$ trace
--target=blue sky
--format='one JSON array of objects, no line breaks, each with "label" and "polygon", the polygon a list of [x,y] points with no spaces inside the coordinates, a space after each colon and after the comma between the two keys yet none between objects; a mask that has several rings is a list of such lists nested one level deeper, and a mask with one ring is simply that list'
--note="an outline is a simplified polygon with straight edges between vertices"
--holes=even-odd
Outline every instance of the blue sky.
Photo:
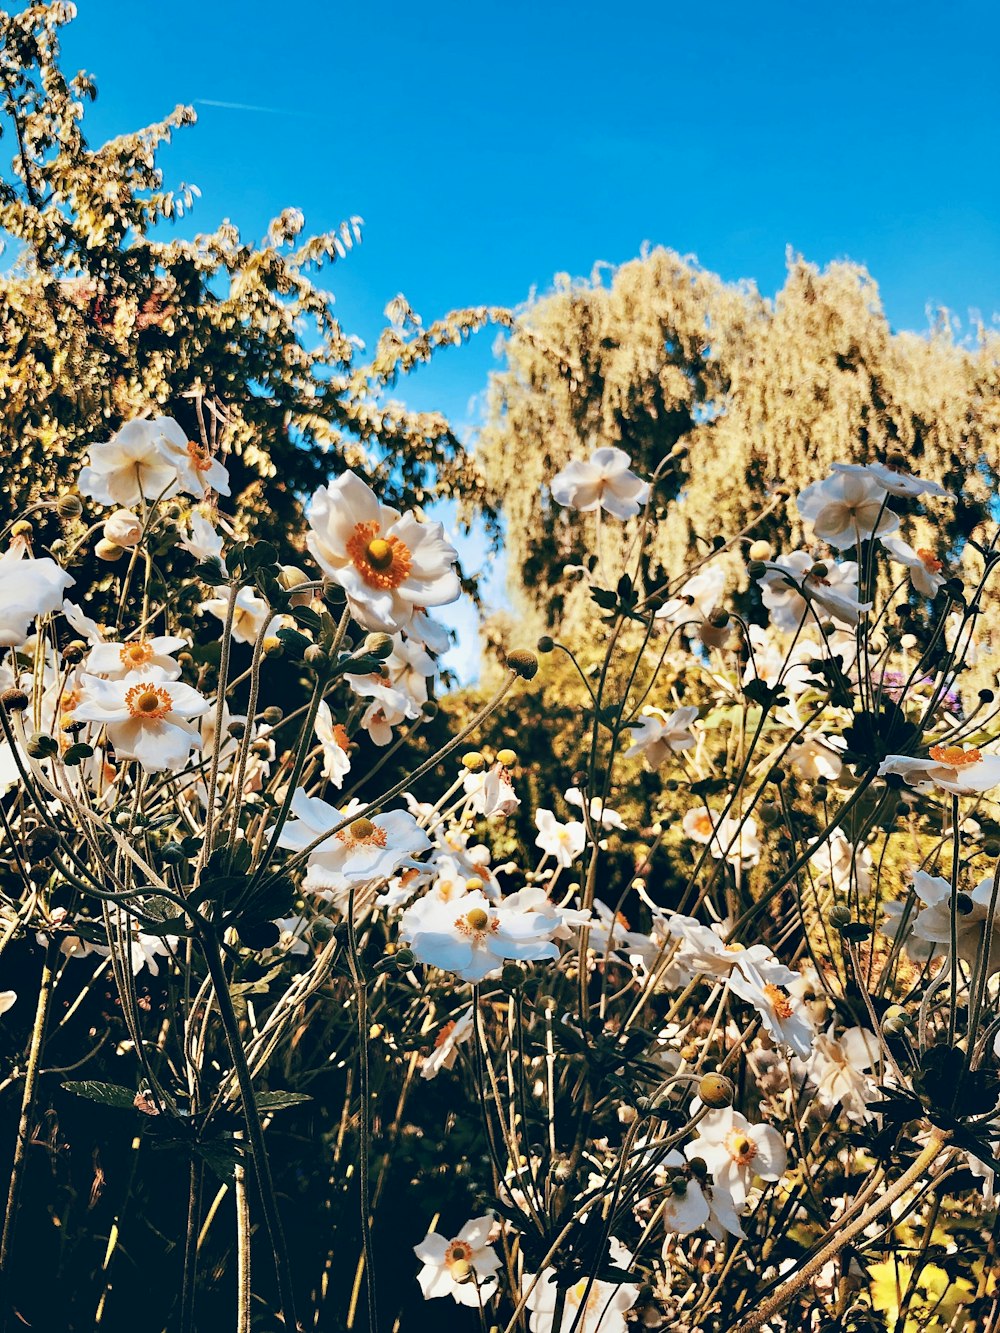
[{"label": "blue sky", "polygon": [[[365,219],[364,244],[328,276],[346,330],[373,339],[387,301],[401,290],[426,321],[457,305],[518,304],[561,272],[585,276],[597,261],[625,262],[647,241],[691,253],[728,279],[753,278],[768,295],[782,285],[786,245],[820,263],[846,256],[869,265],[895,327],[923,328],[928,304],[991,318],[1000,310],[1000,115],[995,94],[1000,8],[989,0],[846,0],[837,6],[801,3],[575,3],[361,3],[194,0],[83,0],[63,42],[68,63],[95,74],[100,96],[87,118],[94,141],[159,118],[180,101],[195,104],[200,123],[178,135],[163,159],[169,181],[196,183],[203,193],[190,227],[209,229],[226,216],[253,237],[282,206],[299,206],[314,231],[357,213]],[[470,428],[493,360],[489,331],[411,379],[403,394],[414,406],[439,408]]]}]

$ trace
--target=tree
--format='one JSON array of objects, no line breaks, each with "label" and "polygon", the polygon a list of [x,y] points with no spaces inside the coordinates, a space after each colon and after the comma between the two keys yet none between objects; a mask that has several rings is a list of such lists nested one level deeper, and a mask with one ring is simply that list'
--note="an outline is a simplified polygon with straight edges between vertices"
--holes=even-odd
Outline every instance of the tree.
[{"label": "tree", "polygon": [[[506,343],[506,367],[492,379],[489,419],[478,454],[495,502],[506,514],[508,555],[515,599],[574,645],[586,645],[593,614],[584,593],[566,595],[562,569],[594,546],[587,520],[549,503],[545,485],[558,469],[602,443],[624,448],[644,476],[661,467],[657,496],[665,517],[644,536],[649,579],[676,576],[695,553],[709,549],[713,537],[746,529],[787,549],[804,535],[794,506],[782,497],[824,475],[834,460],[866,462],[900,451],[913,469],[958,491],[945,533],[931,531],[914,505],[908,508],[904,533],[920,546],[935,540],[945,561],[957,542],[989,518],[1000,465],[1000,338],[980,327],[965,340],[944,312],[925,335],[892,332],[871,276],[856,264],[836,263],[823,270],[790,256],[786,284],[771,302],[749,284],[730,284],[670,250],[656,249],[610,273],[598,268],[588,282],[557,281],[554,291],[533,304]],[[745,565],[735,558],[730,562],[730,589],[746,589]],[[609,556],[624,534],[605,529],[601,539]],[[773,502],[766,524],[752,525],[769,501]]]},{"label": "tree", "polygon": [[165,189],[157,155],[173,133],[195,121],[193,110],[180,106],[161,122],[91,149],[85,135],[85,107],[97,94],[88,75],[65,76],[59,64],[59,29],[74,16],[71,4],[28,5],[20,14],[0,14],[0,131],[13,147],[11,169],[0,182],[0,229],[13,245],[14,263],[0,278],[0,399],[3,403],[0,484],[8,508],[53,498],[90,443],[107,438],[123,421],[148,411],[174,415],[193,433],[196,428],[193,398],[211,402],[225,430],[237,525],[249,535],[265,532],[295,546],[301,527],[301,498],[331,475],[360,464],[374,475],[389,500],[423,506],[445,496],[474,496],[490,517],[477,470],[441,413],[412,412],[384,396],[400,375],[493,320],[507,322],[506,311],[481,307],[454,312],[425,328],[401,296],[387,307],[389,323],[369,364],[357,364],[358,341],[344,332],[316,275],[361,240],[360,218],[351,218],[331,232],[303,239],[303,217],[295,208],[280,213],[260,246],[245,241],[230,222],[189,241],[165,238],[164,225],[185,215],[198,191],[193,186]]}]

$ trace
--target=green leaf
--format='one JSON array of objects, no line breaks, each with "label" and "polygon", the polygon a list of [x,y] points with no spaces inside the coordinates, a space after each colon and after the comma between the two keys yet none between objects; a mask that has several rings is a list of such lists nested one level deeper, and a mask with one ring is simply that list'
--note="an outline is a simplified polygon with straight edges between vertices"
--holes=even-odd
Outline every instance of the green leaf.
[{"label": "green leaf", "polygon": [[115,1084],[87,1080],[89,1081],[67,1081],[62,1084],[63,1089],[92,1101],[119,1109],[135,1110],[136,1092]]},{"label": "green leaf", "polygon": [[271,1112],[283,1109],[295,1105],[312,1101],[313,1099],[310,1095],[288,1091],[275,1091],[257,1094],[255,1100],[259,1112]]}]

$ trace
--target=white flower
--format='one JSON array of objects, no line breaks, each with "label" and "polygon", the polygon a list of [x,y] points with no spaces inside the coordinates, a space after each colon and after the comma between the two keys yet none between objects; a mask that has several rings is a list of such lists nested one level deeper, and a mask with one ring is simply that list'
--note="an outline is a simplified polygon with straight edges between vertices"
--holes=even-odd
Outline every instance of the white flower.
[{"label": "white flower", "polygon": [[413,1250],[424,1266],[417,1276],[425,1299],[450,1296],[459,1304],[477,1308],[493,1296],[497,1288],[495,1276],[501,1265],[495,1250],[488,1243],[493,1221],[492,1215],[484,1215],[467,1223],[453,1240],[431,1231]]},{"label": "white flower", "polygon": [[798,496],[797,503],[801,517],[812,523],[817,537],[837,549],[845,549],[873,536],[891,533],[898,528],[899,518],[886,507],[886,488],[866,470],[856,471],[837,471],[832,475],[805,488]]},{"label": "white flower", "polygon": [[796,551],[767,563],[766,570],[760,581],[762,599],[776,628],[791,632],[798,630],[807,612],[807,598],[834,620],[852,628],[857,627],[861,614],[871,609],[871,603],[860,603],[858,599],[858,567],[856,562],[817,562],[805,551]]},{"label": "white flower", "polygon": [[428,1080],[434,1078],[442,1069],[449,1070],[454,1066],[458,1055],[458,1046],[468,1041],[473,1031],[474,1011],[471,1006],[456,1019],[445,1024],[436,1035],[433,1050],[424,1060],[421,1069],[421,1077]]},{"label": "white flower", "polygon": [[703,806],[688,811],[683,818],[682,825],[684,833],[695,841],[710,846],[711,855],[717,859],[726,859],[729,863],[755,865],[760,858],[761,845],[757,836],[757,824],[751,816],[741,821],[728,816],[716,823],[717,816],[707,807]]},{"label": "white flower", "polygon": [[0,555],[0,648],[19,645],[27,638],[29,625],[36,617],[56,611],[61,607],[65,590],[76,581],[49,556],[38,559],[27,556],[27,544],[16,538],[7,551]]},{"label": "white flower", "polygon": [[400,938],[406,942],[421,963],[455,973],[461,980],[477,983],[497,972],[506,959],[529,961],[558,958],[558,949],[550,940],[561,922],[558,915],[509,907],[503,902],[494,906],[480,890],[474,890],[461,897],[457,903],[443,902],[433,894],[425,896],[405,910],[400,921]]},{"label": "white flower", "polygon": [[630,458],[623,450],[613,447],[601,447],[594,452],[589,461],[573,460],[552,479],[550,490],[553,498],[558,504],[586,512],[602,508],[615,517],[625,520],[637,515],[648,499],[650,487],[630,471]]},{"label": "white flower", "polygon": [[78,477],[78,490],[84,495],[102,504],[129,508],[145,499],[153,500],[174,495],[180,489],[177,469],[167,452],[164,442],[164,424],[180,432],[180,428],[169,418],[136,419],[125,424],[111,440],[91,446],[89,453],[89,465],[83,467]]},{"label": "white flower", "polygon": [[143,525],[141,519],[129,509],[118,509],[106,519],[103,528],[103,536],[109,541],[123,548],[131,548],[138,544],[143,534]]},{"label": "white flower", "polygon": [[[595,825],[607,830],[613,829],[624,830],[626,826],[618,813],[605,805],[601,797],[594,796],[590,798],[588,811],[591,822]],[[564,800],[569,804],[584,809],[584,798],[581,789],[574,786],[564,791]]]},{"label": "white flower", "polygon": [[200,499],[207,491],[213,491],[227,497],[230,493],[228,472],[224,465],[212,455],[208,447],[204,444],[187,438],[177,423],[170,418],[159,418],[163,424],[161,442],[165,455],[176,467],[180,490]]},{"label": "white flower", "polygon": [[804,736],[800,742],[790,747],[786,756],[788,761],[800,777],[812,781],[823,778],[829,781],[835,781],[840,777],[843,766],[840,756],[829,738],[819,732]]},{"label": "white flower", "polygon": [[862,1121],[871,1117],[866,1104],[875,1098],[875,1086],[865,1072],[877,1063],[879,1047],[875,1034],[859,1027],[848,1028],[838,1040],[834,1036],[834,1024],[826,1032],[816,1034],[813,1052],[805,1067],[816,1088],[816,1097],[824,1109],[829,1110],[840,1103],[851,1120]]},{"label": "white flower", "polygon": [[349,751],[349,739],[345,728],[339,724],[334,724],[330,708],[325,701],[321,701],[318,708],[315,723],[315,732],[322,748],[323,762],[322,776],[331,781],[336,788],[340,789],[351,767],[351,761]]},{"label": "white flower", "polygon": [[225,563],[223,557],[223,538],[208,519],[195,508],[189,516],[190,531],[179,542],[179,546],[200,561],[217,560],[225,573]]},{"label": "white flower", "polygon": [[480,773],[467,772],[463,778],[463,787],[472,809],[486,818],[503,817],[513,814],[521,803],[514,789],[510,773],[503,765],[497,763]]},{"label": "white flower", "polygon": [[[556,1273],[550,1269],[543,1273],[528,1295],[526,1303],[532,1314],[529,1324],[530,1333],[602,1333],[626,1333],[628,1326],[624,1316],[636,1303],[640,1290],[638,1285],[630,1283],[616,1284],[598,1280],[591,1282],[585,1277],[566,1290],[563,1314],[558,1327],[554,1322],[558,1293]],[[625,1269],[632,1263],[632,1254],[613,1237],[608,1250],[614,1266]],[[522,1277],[523,1287],[526,1291],[534,1280],[534,1275],[526,1272]]]},{"label": "white flower", "polygon": [[812,1050],[814,1035],[814,1027],[805,1004],[802,999],[789,990],[790,985],[798,980],[801,975],[770,959],[752,963],[740,964],[730,976],[730,988],[738,996],[753,1005],[761,1016],[765,1027],[776,1044],[787,1046],[801,1058],[806,1059]]},{"label": "white flower", "polygon": [[889,493],[899,496],[911,498],[926,494],[944,498],[953,498],[953,494],[934,481],[925,480],[890,464],[875,462],[868,465],[836,463],[832,464],[832,470],[837,473],[850,474],[863,474],[868,480],[877,484]]},{"label": "white flower", "polygon": [[582,822],[576,821],[561,822],[556,819],[552,811],[539,807],[535,813],[535,821],[538,833],[534,844],[547,854],[553,856],[561,867],[568,867],[580,856],[586,844],[586,829]]},{"label": "white flower", "polygon": [[102,723],[115,750],[116,759],[136,759],[146,772],[176,771],[183,767],[191,750],[200,747],[201,739],[189,720],[208,712],[210,701],[186,683],[171,679],[161,668],[149,667],[146,671],[110,681],[86,674],[82,679],[83,697],[74,709],[73,720]]},{"label": "white flower", "polygon": [[181,676],[181,668],[172,655],[187,646],[187,640],[178,636],[158,636],[148,639],[132,639],[126,642],[102,642],[92,644],[85,668],[89,673],[115,679],[119,679],[131,673],[142,675],[158,670],[165,679],[176,680]]},{"label": "white flower", "polygon": [[979,749],[950,745],[931,746],[926,759],[891,754],[879,765],[878,776],[901,775],[907,784],[923,791],[933,786],[956,795],[976,794],[991,789],[1000,783],[1000,755],[984,754]]},{"label": "white flower", "polygon": [[912,585],[918,593],[932,599],[944,584],[945,578],[942,573],[943,563],[932,550],[925,548],[915,549],[902,539],[894,537],[881,537],[881,543],[894,559],[908,568]]},{"label": "white flower", "polygon": [[[243,587],[237,592],[233,616],[231,633],[233,641],[254,644],[262,631],[270,634],[279,625],[280,617],[273,616],[267,602],[248,587]],[[200,604],[200,612],[212,614],[225,625],[228,613],[229,595],[206,600]]]},{"label": "white flower", "polygon": [[[940,949],[935,943],[920,939],[914,935],[913,928],[917,913],[917,907],[909,900],[888,901],[883,906],[885,917],[880,927],[883,934],[888,938],[894,940],[899,939],[909,958],[919,964],[923,964],[940,953]],[[946,889],[950,886],[944,881]]]},{"label": "white flower", "polygon": [[625,753],[625,758],[643,754],[651,768],[660,767],[677,752],[691,748],[697,743],[691,728],[698,716],[698,707],[684,706],[668,714],[657,708],[646,707],[642,718],[631,726],[632,743]]},{"label": "white flower", "polygon": [[743,1115],[730,1107],[708,1112],[699,1122],[697,1135],[688,1145],[691,1157],[701,1157],[706,1163],[716,1184],[727,1190],[738,1208],[745,1203],[751,1183],[756,1176],[767,1181],[777,1181],[785,1171],[788,1158],[781,1137],[773,1127],[762,1124],[752,1125]]},{"label": "white flower", "polygon": [[840,828],[834,830],[830,837],[810,858],[810,864],[820,879],[829,878],[835,890],[846,892],[854,886],[858,894],[863,897],[867,894],[871,883],[872,855],[865,846],[851,843]]},{"label": "white flower", "polygon": [[17,996],[16,992],[12,990],[0,991],[0,1014],[6,1013],[13,1005],[16,1002]]},{"label": "white flower", "polygon": [[393,728],[408,720],[412,720],[420,715],[420,704],[404,690],[396,688],[388,682],[388,677],[379,671],[366,676],[350,675],[345,678],[352,691],[361,697],[371,698],[372,702],[362,716],[360,724],[375,744],[383,747],[390,744],[393,738]]},{"label": "white flower", "polygon": [[913,875],[913,890],[925,905],[913,922],[912,933],[918,938],[950,949],[952,934],[952,919],[954,914],[958,955],[971,965],[984,962],[989,976],[1000,969],[1000,894],[992,918],[990,912],[994,894],[993,875],[988,875],[969,893],[960,892],[957,901],[953,905],[951,885],[948,880],[916,871]]},{"label": "white flower", "polygon": [[337,827],[350,812],[356,815],[352,822],[317,847],[309,856],[304,888],[322,892],[342,904],[346,902],[352,885],[359,889],[390,878],[401,866],[419,866],[414,856],[431,848],[430,840],[409,813],[398,810],[366,817],[361,805],[354,811],[342,811],[299,788],[294,794],[291,805],[292,819],[285,825],[279,838],[279,846],[301,852],[319,836]]},{"label": "white flower", "polygon": [[421,523],[411,514],[400,515],[398,511],[380,503],[373,491],[354,472],[347,472],[328,486],[317,489],[306,510],[310,526],[306,546],[326,574],[345,589],[353,616],[368,629],[393,633],[411,624],[415,611],[451,603],[460,596],[461,588],[454,567],[458,554],[446,540],[440,523]]},{"label": "white flower", "polygon": [[671,624],[684,624],[684,634],[690,638],[694,637],[720,602],[726,583],[725,570],[718,564],[708,564],[686,581],[677,594],[655,613],[655,618],[664,620]]}]

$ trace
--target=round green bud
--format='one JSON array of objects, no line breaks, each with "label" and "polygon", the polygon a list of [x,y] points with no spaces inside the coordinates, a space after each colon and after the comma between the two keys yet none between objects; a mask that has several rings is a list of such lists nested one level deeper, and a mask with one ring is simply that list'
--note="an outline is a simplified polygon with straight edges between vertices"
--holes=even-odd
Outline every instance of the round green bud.
[{"label": "round green bud", "polygon": [[756,559],[751,559],[747,565],[747,572],[750,577],[754,579],[759,579],[767,573],[767,566],[763,561]]},{"label": "round green bud", "polygon": [[402,947],[394,954],[393,959],[396,968],[401,971],[406,971],[412,968],[416,962],[416,957],[410,948]]},{"label": "round green bud", "polygon": [[524,970],[515,962],[509,961],[504,964],[501,975],[501,984],[508,989],[514,989],[521,985],[525,979],[525,975]]},{"label": "round green bud", "polygon": [[75,640],[67,644],[64,648],[61,655],[64,662],[68,665],[77,665],[82,661],[87,651],[87,644],[80,640]]},{"label": "round green bud", "polygon": [[555,642],[551,636],[543,635],[538,639],[536,647],[538,652],[544,654],[550,653],[554,650]]},{"label": "round green bud", "polygon": [[277,579],[279,586],[286,591],[290,591],[310,581],[308,575],[296,566],[290,565],[285,565],[280,567]]},{"label": "round green bud", "polygon": [[364,641],[364,649],[365,653],[380,660],[384,660],[391,656],[395,646],[392,636],[386,633],[370,633]]},{"label": "round green bud", "polygon": [[835,904],[829,911],[827,919],[830,926],[839,931],[851,923],[853,918],[850,910],[846,905],[840,904]]},{"label": "round green bud", "polygon": [[61,518],[70,519],[77,517],[82,513],[83,507],[80,496],[67,492],[59,496],[56,502],[56,511]]},{"label": "round green bud", "polygon": [[266,725],[272,727],[277,726],[282,720],[284,715],[282,709],[274,704],[265,708],[260,715],[262,722]]},{"label": "round green bud", "polygon": [[319,668],[327,664],[329,659],[326,650],[318,644],[312,643],[305,650],[303,654],[303,659],[306,664],[314,668]]}]

